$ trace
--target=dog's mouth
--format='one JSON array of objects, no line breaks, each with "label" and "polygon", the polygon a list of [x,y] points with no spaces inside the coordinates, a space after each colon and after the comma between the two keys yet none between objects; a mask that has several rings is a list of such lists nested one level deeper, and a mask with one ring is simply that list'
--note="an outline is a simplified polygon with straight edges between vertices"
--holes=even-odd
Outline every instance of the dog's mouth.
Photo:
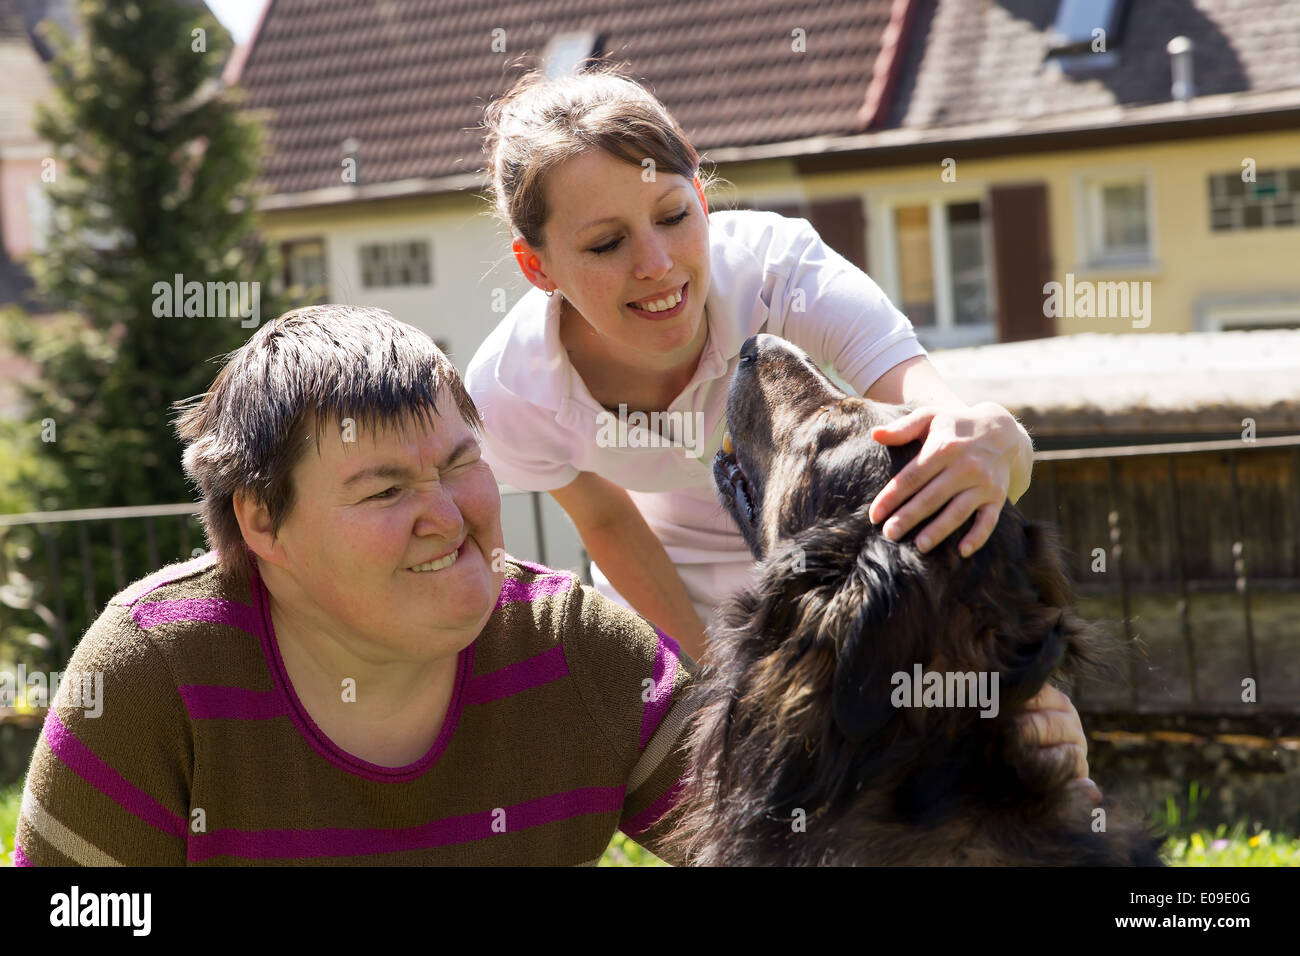
[{"label": "dog's mouth", "polygon": [[715,483],[725,506],[738,525],[755,556],[759,558],[757,530],[759,523],[760,500],[740,462],[729,432],[724,435],[722,447],[715,456],[713,468]]}]

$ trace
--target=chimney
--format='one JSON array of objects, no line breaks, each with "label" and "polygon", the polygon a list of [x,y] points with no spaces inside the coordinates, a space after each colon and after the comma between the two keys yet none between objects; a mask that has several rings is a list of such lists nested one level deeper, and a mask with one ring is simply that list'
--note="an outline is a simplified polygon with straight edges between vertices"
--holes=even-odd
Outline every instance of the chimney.
[{"label": "chimney", "polygon": [[1166,48],[1171,58],[1171,71],[1173,80],[1171,94],[1174,100],[1186,102],[1195,96],[1192,60],[1193,43],[1187,36],[1178,36],[1169,41]]}]

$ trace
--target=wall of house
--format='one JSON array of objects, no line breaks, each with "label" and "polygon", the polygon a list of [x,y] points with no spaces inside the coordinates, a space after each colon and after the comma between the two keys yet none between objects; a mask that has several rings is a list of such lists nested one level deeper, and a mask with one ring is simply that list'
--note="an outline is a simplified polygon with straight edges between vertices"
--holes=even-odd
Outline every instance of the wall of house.
[{"label": "wall of house", "polygon": [[[1241,171],[1243,159],[1254,158],[1258,170],[1300,165],[1300,132],[1277,132],[1089,150],[1049,152],[983,159],[962,160],[960,149],[953,147],[955,181],[943,182],[940,163],[870,169],[867,160],[862,170],[798,178],[790,161],[723,166],[718,169],[740,195],[778,205],[857,195],[865,203],[868,271],[897,302],[886,210],[889,203],[986,197],[991,186],[1043,182],[1047,190],[1053,278],[1063,283],[1068,272],[1078,280],[1151,282],[1151,324],[1140,330],[1124,319],[1062,316],[1057,322],[1057,334],[1133,331],[1166,332],[1194,331],[1213,318],[1218,305],[1240,303],[1239,312],[1275,313],[1280,308],[1300,318],[1300,226],[1235,231],[1211,231],[1208,176]],[[1087,262],[1083,183],[1090,176],[1139,171],[1147,177],[1154,260],[1146,266],[1095,268]]]},{"label": "wall of house", "polygon": [[[269,213],[264,215],[262,232],[268,242],[278,245],[288,241],[319,239],[325,242],[330,301],[383,308],[401,320],[448,344],[450,357],[462,372],[485,337],[529,288],[510,253],[508,235],[485,213],[485,202],[469,195],[453,195]],[[360,248],[368,243],[416,240],[425,239],[431,244],[431,285],[366,289],[363,285]]]}]

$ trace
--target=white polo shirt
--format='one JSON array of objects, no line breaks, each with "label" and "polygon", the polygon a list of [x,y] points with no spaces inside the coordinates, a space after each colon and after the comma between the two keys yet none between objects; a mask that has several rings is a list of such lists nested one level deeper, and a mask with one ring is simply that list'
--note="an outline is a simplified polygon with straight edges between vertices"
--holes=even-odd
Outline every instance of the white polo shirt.
[{"label": "white polo shirt", "polygon": [[[683,431],[675,448],[632,423],[625,440],[609,441],[612,415],[594,399],[569,360],[559,336],[561,299],[531,288],[489,336],[468,366],[465,383],[485,422],[484,456],[499,480],[525,490],[548,491],[568,485],[583,471],[593,472],[626,489],[677,568],[700,615],[706,622],[714,606],[750,578],[754,560],[735,525],[718,502],[712,480],[712,458],[721,446],[728,389],[744,340],[760,331],[778,335],[800,346],[820,365],[829,365],[861,394],[897,363],[925,353],[906,317],[892,305],[874,281],[821,241],[809,222],[760,211],[719,211],[710,213],[710,284],[704,308],[709,334],[694,377],[669,406],[667,418],[687,427],[699,423],[701,435]],[[626,604],[593,565],[593,580],[604,594]]]}]

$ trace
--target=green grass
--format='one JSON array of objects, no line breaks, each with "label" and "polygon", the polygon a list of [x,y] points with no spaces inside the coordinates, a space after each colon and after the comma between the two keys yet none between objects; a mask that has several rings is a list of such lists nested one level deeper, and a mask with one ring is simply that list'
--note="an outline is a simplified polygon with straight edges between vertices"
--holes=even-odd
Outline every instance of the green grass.
[{"label": "green grass", "polygon": [[1246,867],[1300,866],[1300,840],[1264,830],[1249,834],[1245,825],[1238,823],[1231,829],[1222,824],[1212,833],[1202,830],[1183,836],[1172,836],[1165,844],[1166,859],[1173,866]]},{"label": "green grass", "polygon": [[0,866],[12,866],[13,861],[12,857],[15,831],[20,808],[23,787],[22,782],[0,790]]},{"label": "green grass", "polygon": [[665,862],[620,832],[616,832],[597,866],[637,866],[641,867],[658,866],[668,866]]},{"label": "green grass", "polygon": [[[1262,830],[1253,833],[1245,824],[1239,823],[1231,828],[1221,825],[1213,832],[1204,829],[1170,837],[1165,846],[1166,859],[1172,866],[1213,866],[1236,867],[1300,866],[1300,839]],[[0,790],[0,865],[11,867],[14,835],[21,801],[22,784]],[[599,866],[667,866],[664,862],[621,833],[616,833],[600,861]]]}]

